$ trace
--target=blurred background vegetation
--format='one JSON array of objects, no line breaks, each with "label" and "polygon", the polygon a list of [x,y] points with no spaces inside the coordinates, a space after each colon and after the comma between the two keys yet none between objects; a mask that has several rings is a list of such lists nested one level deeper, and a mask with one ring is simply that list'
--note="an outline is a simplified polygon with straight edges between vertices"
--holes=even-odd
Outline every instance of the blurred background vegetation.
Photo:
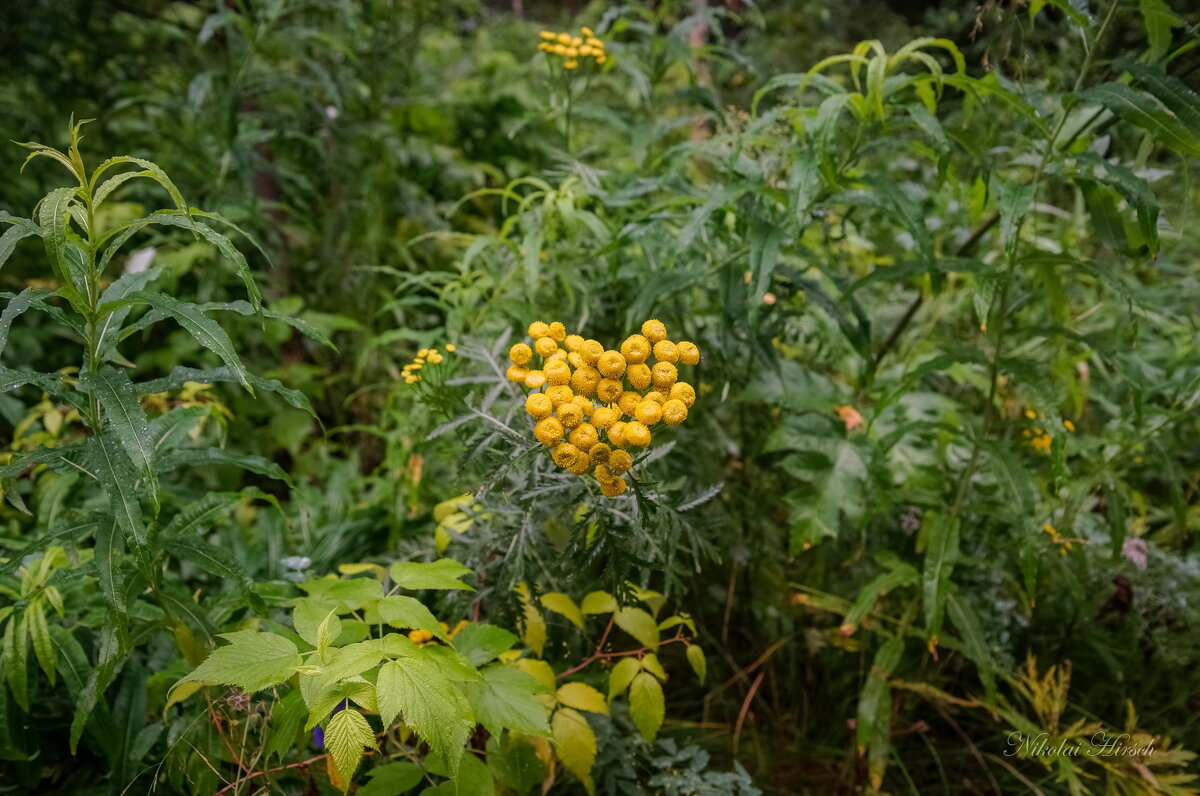
[{"label": "blurred background vegetation", "polygon": [[[280,464],[295,486],[221,466],[197,472],[186,494],[256,486],[281,501],[282,512],[240,510],[209,530],[266,590],[286,584],[291,560],[320,575],[346,563],[417,556],[433,550],[436,504],[478,489],[481,511],[448,551],[488,577],[482,596],[495,622],[520,618],[505,586],[521,581],[570,584],[577,599],[605,576],[583,567],[558,527],[579,500],[493,482],[506,454],[481,434],[429,433],[481,399],[469,384],[451,399],[423,402],[399,375],[418,350],[448,342],[489,347],[539,317],[615,341],[655,316],[703,349],[694,417],[651,471],[684,526],[660,560],[624,562],[622,571],[692,614],[709,654],[709,682],[669,688],[666,735],[728,772],[736,759],[765,793],[1189,792],[1194,760],[1166,752],[1148,761],[1006,755],[1013,731],[1074,739],[1138,729],[1163,749],[1200,748],[1200,413],[1200,241],[1194,230],[1200,123],[1182,106],[1164,111],[1184,131],[1173,138],[1085,95],[1095,85],[1136,82],[1140,64],[1194,92],[1200,84],[1199,11],[1182,2],[953,2],[676,0],[628,4],[453,0],[200,1],[31,0],[7,5],[0,29],[0,139],[65,146],[68,117],[90,118],[84,149],[94,158],[127,152],[162,165],[192,205],[220,213],[253,235],[266,255],[247,249],[270,308],[299,316],[338,345],[324,349],[280,321],[230,320],[238,351],[258,372],[308,395],[316,414],[221,384],[206,392],[223,444]],[[31,720],[6,696],[2,792],[150,792],[145,769],[172,757],[196,714],[165,707],[165,688],[187,669],[162,639],[120,675],[150,695],[132,724],[167,726],[117,773],[86,748],[73,760],[63,742],[72,700],[46,686]],[[596,787],[602,793],[721,793],[741,787],[635,746],[616,720],[601,727]],[[210,302],[237,291],[238,277],[212,245],[165,232],[144,240],[182,292]],[[799,74],[870,39],[892,54],[926,36],[961,50],[964,72],[943,43],[924,47],[945,82],[923,60],[891,64],[857,99],[846,63],[834,63],[802,87]],[[573,80],[537,51],[538,31],[584,24],[606,40],[611,62]],[[0,208],[24,217],[59,177],[10,144],[0,146]],[[50,370],[74,363],[50,318],[23,316],[8,340],[5,362]],[[187,333],[154,327],[123,351],[149,377],[204,355]],[[22,244],[0,273],[3,290],[16,292],[46,276],[40,248]],[[0,415],[16,449],[38,395],[0,395]],[[157,202],[151,185],[127,187],[108,220],[139,217]],[[42,526],[6,507],[0,545],[21,550]],[[183,759],[172,781],[181,792],[213,792],[194,760]],[[104,613],[80,593],[67,629],[97,627]],[[179,569],[188,590],[237,591],[202,571]],[[524,524],[545,531],[515,558],[503,554]],[[248,615],[228,602],[211,614],[215,628]],[[634,536],[610,552],[638,559]]]}]

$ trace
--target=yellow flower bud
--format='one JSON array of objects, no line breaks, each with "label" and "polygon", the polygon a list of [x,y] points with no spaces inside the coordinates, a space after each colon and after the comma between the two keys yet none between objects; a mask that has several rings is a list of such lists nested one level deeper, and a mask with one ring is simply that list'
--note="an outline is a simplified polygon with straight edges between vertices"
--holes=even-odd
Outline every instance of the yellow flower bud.
[{"label": "yellow flower bud", "polygon": [[622,412],[627,416],[633,417],[637,407],[644,398],[636,392],[630,391],[625,391],[619,396],[618,405]]},{"label": "yellow flower bud", "polygon": [[619,351],[609,350],[599,356],[596,367],[602,375],[608,378],[614,379],[618,379],[624,374],[626,367],[626,362],[625,358]]},{"label": "yellow flower bud", "polygon": [[690,407],[694,404],[696,396],[694,389],[688,382],[678,381],[670,386],[669,398],[681,401],[686,407]]},{"label": "yellow flower bud", "polygon": [[582,450],[589,450],[600,441],[596,428],[591,423],[582,423],[571,430],[569,437],[570,442]]},{"label": "yellow flower bud", "polygon": [[526,381],[529,375],[530,371],[523,366],[513,365],[508,368],[506,372],[506,376],[510,381],[517,382],[522,382]]},{"label": "yellow flower bud", "polygon": [[590,422],[599,429],[606,430],[619,420],[620,414],[615,410],[605,406],[600,406],[591,413]]},{"label": "yellow flower bud", "polygon": [[614,379],[603,379],[599,381],[596,390],[596,397],[602,402],[607,404],[616,403],[622,397],[623,387],[621,381]]},{"label": "yellow flower bud", "polygon": [[566,363],[568,360],[568,352],[562,349],[556,349],[556,351],[544,359],[548,362],[560,361]]},{"label": "yellow flower bud", "polygon": [[645,447],[650,445],[652,439],[650,429],[640,422],[635,420],[626,424],[625,433],[625,438],[630,445],[638,447]]},{"label": "yellow flower bud", "polygon": [[530,389],[538,389],[545,385],[547,381],[545,374],[540,370],[528,370],[523,380],[525,386]]},{"label": "yellow flower bud", "polygon": [[676,367],[672,363],[660,361],[655,364],[652,369],[652,376],[653,384],[657,387],[669,387],[676,383],[678,375]]},{"label": "yellow flower bud", "polygon": [[556,34],[553,32],[545,30],[539,31],[539,36],[544,39],[552,40],[556,38]]},{"label": "yellow flower bud", "polygon": [[607,462],[611,454],[611,450],[610,446],[602,442],[598,442],[589,449],[588,456],[590,461],[594,464],[603,464]]},{"label": "yellow flower bud", "polygon": [[607,465],[601,463],[596,466],[594,470],[594,475],[597,480],[602,483],[613,480],[616,477]]},{"label": "yellow flower bud", "polygon": [[583,35],[590,38],[594,36],[593,30],[586,26],[582,26],[580,30]]},{"label": "yellow flower bud", "polygon": [[531,360],[533,351],[526,343],[517,343],[510,348],[509,355],[510,360],[514,365],[523,366],[528,364]]},{"label": "yellow flower bud", "polygon": [[624,494],[627,488],[627,484],[623,478],[613,478],[611,480],[600,482],[600,489],[602,494],[606,497],[616,497]]},{"label": "yellow flower bud", "polygon": [[548,336],[552,338],[555,342],[563,342],[566,337],[566,331],[563,323],[556,321],[548,324]]},{"label": "yellow flower bud", "polygon": [[552,458],[556,465],[564,469],[569,469],[582,456],[582,452],[575,446],[568,442],[564,442],[556,445],[552,450]]},{"label": "yellow flower bud", "polygon": [[535,321],[529,325],[528,329],[527,329],[529,337],[535,340],[539,338],[547,336],[549,328],[547,324],[541,321]]},{"label": "yellow flower bud", "polygon": [[572,398],[572,402],[581,408],[585,417],[590,416],[594,410],[594,405],[588,398],[582,395],[577,394]]},{"label": "yellow flower bud", "polygon": [[575,391],[586,396],[596,395],[598,386],[601,381],[601,377],[599,371],[589,366],[584,365],[576,370],[570,377],[570,384]]},{"label": "yellow flower bud", "polygon": [[566,362],[556,360],[547,363],[543,369],[547,379],[551,385],[564,385],[569,383],[572,378],[572,371]]},{"label": "yellow flower bud", "polygon": [[611,471],[616,475],[620,475],[628,471],[633,465],[633,458],[627,451],[621,450],[615,450],[610,453],[607,463]]},{"label": "yellow flower bud", "polygon": [[574,394],[570,387],[566,385],[555,385],[547,388],[546,394],[552,401],[556,408],[563,404],[573,402]]},{"label": "yellow flower bud", "polygon": [[663,417],[664,411],[664,406],[653,400],[644,400],[636,406],[634,415],[637,421],[647,426],[651,426],[658,422]]},{"label": "yellow flower bud", "polygon": [[448,353],[456,353],[457,349],[456,345],[452,343],[447,343],[445,348]]},{"label": "yellow flower bud", "polygon": [[596,64],[601,65],[605,63],[607,59],[605,55],[601,55],[595,59]]},{"label": "yellow flower bud", "polygon": [[603,345],[594,339],[588,339],[583,343],[579,349],[586,363],[591,366],[595,366],[599,358],[605,351]]},{"label": "yellow flower bud", "polygon": [[578,67],[578,60],[571,59],[564,61],[563,65],[565,69],[572,70]]},{"label": "yellow flower bud", "polygon": [[699,349],[694,343],[686,341],[682,341],[676,344],[678,355],[678,361],[685,365],[697,365],[700,360],[700,353]]},{"label": "yellow flower bud", "polygon": [[673,363],[677,361],[679,357],[678,351],[676,345],[671,341],[665,339],[655,343],[653,349],[653,353],[657,360]]},{"label": "yellow flower bud", "polygon": [[548,417],[538,421],[535,425],[534,433],[537,440],[543,445],[552,446],[557,444],[562,441],[564,434],[564,428],[560,421],[553,417]]},{"label": "yellow flower bud", "polygon": [[581,354],[577,351],[570,351],[567,355],[566,360],[572,367],[577,369],[581,368],[588,367],[585,362]]},{"label": "yellow flower bud", "polygon": [[549,397],[543,393],[533,393],[528,396],[525,402],[525,407],[528,414],[534,418],[539,420],[549,416],[553,413],[554,409],[553,403]]},{"label": "yellow flower bud", "polygon": [[558,405],[556,412],[557,419],[561,422],[562,426],[567,429],[572,429],[580,425],[583,421],[583,411],[578,405],[572,402],[565,402]]},{"label": "yellow flower bud", "polygon": [[561,44],[569,44],[573,37],[569,34],[564,32],[558,34],[557,39]]},{"label": "yellow flower bud", "polygon": [[580,37],[572,37],[570,42],[570,46],[578,48],[583,42],[583,39]]},{"label": "yellow flower bud", "polygon": [[621,345],[620,351],[629,364],[635,364],[642,363],[649,357],[651,350],[651,344],[645,337],[639,334],[629,336]]},{"label": "yellow flower bud", "polygon": [[625,447],[628,443],[625,437],[625,430],[628,424],[624,422],[615,422],[608,430],[608,437],[609,441],[613,446],[620,447]]},{"label": "yellow flower bud", "polygon": [[584,342],[584,338],[577,334],[571,334],[566,336],[563,342],[568,351],[573,352],[578,352]]},{"label": "yellow flower bud", "polygon": [[629,365],[626,375],[632,387],[638,390],[645,390],[652,384],[652,375],[650,367],[643,363]]},{"label": "yellow flower bud", "polygon": [[670,399],[662,406],[661,413],[662,418],[668,425],[677,425],[685,421],[688,415],[688,407],[681,401],[677,399]]},{"label": "yellow flower bud", "polygon": [[641,332],[649,342],[654,343],[666,339],[667,335],[667,331],[665,325],[660,321],[653,319],[645,321],[641,328]]},{"label": "yellow flower bud", "polygon": [[579,455],[570,467],[565,468],[569,472],[575,475],[580,476],[586,474],[589,470],[591,466],[590,462],[586,456]]},{"label": "yellow flower bud", "polygon": [[559,350],[556,342],[550,336],[545,336],[537,338],[534,347],[537,354],[543,357],[550,357]]}]

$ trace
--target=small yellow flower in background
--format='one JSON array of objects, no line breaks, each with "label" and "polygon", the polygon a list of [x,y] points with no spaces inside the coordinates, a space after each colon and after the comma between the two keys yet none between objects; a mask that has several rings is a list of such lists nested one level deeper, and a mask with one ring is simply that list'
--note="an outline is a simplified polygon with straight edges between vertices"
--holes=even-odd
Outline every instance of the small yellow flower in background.
[{"label": "small yellow flower in background", "polygon": [[1048,454],[1052,448],[1053,442],[1053,436],[1041,428],[1034,428],[1031,435],[1030,444],[1038,453]]},{"label": "small yellow flower in background", "polygon": [[1031,409],[1026,409],[1024,414],[1027,419],[1034,419],[1037,417],[1037,413]]},{"label": "small yellow flower in background", "polygon": [[1053,525],[1047,523],[1042,526],[1042,530],[1050,535],[1052,543],[1057,546],[1060,556],[1066,556],[1073,548],[1073,544],[1071,540],[1063,538]]},{"label": "small yellow flower in background", "polygon": [[1076,429],[1075,424],[1070,420],[1068,419],[1063,421],[1064,428],[1069,432],[1074,432]]},{"label": "small yellow flower in background", "polygon": [[[422,380],[421,371],[427,366],[441,364],[444,360],[444,355],[436,348],[422,348],[417,351],[414,359],[403,367],[401,373],[401,379],[407,384],[416,384]],[[452,344],[447,344],[445,348],[448,353],[453,353],[457,348]],[[513,378],[512,374],[513,368],[509,368],[509,378]]]},{"label": "small yellow flower in background", "polygon": [[[508,377],[534,391],[525,397],[525,411],[535,420],[534,437],[550,449],[555,465],[574,475],[594,475],[604,497],[620,497],[629,487],[623,476],[634,466],[634,458],[626,448],[648,448],[654,440],[653,427],[663,424],[674,426],[685,422],[697,396],[694,387],[680,379],[677,365],[688,366],[700,363],[700,350],[694,343],[669,341],[665,325],[656,319],[642,324],[641,333],[628,336],[618,349],[607,349],[598,341],[568,333],[562,323],[532,322],[527,329],[534,345],[521,342],[510,347]],[[538,370],[535,356],[544,360]]]}]

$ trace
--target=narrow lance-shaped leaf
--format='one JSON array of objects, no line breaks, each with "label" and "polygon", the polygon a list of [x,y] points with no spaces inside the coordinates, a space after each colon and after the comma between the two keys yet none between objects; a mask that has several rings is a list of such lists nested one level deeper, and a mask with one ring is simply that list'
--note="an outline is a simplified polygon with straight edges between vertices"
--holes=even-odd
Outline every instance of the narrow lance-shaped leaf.
[{"label": "narrow lance-shaped leaf", "polygon": [[146,483],[149,496],[157,511],[157,479],[153,465],[155,450],[146,415],[139,402],[134,386],[126,373],[109,366],[102,366],[99,370],[86,372],[81,379],[81,386],[95,394],[108,425],[108,431],[120,442],[133,465],[139,469]]},{"label": "narrow lance-shaped leaf", "polygon": [[9,331],[14,319],[36,305],[39,300],[53,293],[51,290],[34,288],[26,288],[9,301],[0,317],[0,353],[6,346]]},{"label": "narrow lance-shaped leaf", "polygon": [[87,461],[90,469],[96,476],[107,495],[117,526],[127,537],[132,538],[140,545],[144,545],[146,540],[141,507],[135,488],[136,473],[127,455],[118,449],[118,445],[107,432],[89,438]]},{"label": "narrow lance-shaped leaf", "polygon": [[97,529],[93,562],[96,568],[101,593],[110,613],[110,618],[123,646],[128,645],[128,627],[125,588],[122,566],[124,547],[121,535],[115,522],[102,522]]},{"label": "narrow lance-shaped leaf", "polygon": [[72,276],[72,269],[68,261],[68,231],[67,222],[70,204],[76,195],[77,189],[68,187],[54,189],[42,199],[39,209],[39,222],[43,231],[44,245],[54,273],[61,286],[60,290],[72,305],[82,312],[85,303]]},{"label": "narrow lance-shaped leaf", "polygon": [[0,222],[7,222],[13,225],[0,236],[0,268],[4,265],[11,256],[18,242],[25,238],[41,234],[41,228],[30,220],[11,216],[7,212],[0,211]]}]

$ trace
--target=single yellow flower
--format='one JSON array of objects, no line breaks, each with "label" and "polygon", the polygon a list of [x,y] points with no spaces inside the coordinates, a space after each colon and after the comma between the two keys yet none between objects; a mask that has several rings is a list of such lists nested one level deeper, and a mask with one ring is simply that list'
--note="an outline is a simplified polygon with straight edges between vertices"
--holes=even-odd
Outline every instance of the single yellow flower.
[{"label": "single yellow flower", "polygon": [[655,319],[651,319],[644,322],[641,328],[641,332],[652,344],[667,338],[667,331],[665,326],[662,322]]},{"label": "single yellow flower", "polygon": [[647,359],[651,352],[651,344],[645,337],[639,334],[629,336],[620,346],[620,352],[629,364],[637,364],[642,363]]},{"label": "single yellow flower", "polygon": [[631,417],[635,415],[636,409],[643,399],[639,393],[632,391],[625,391],[619,396],[618,405],[624,415]]},{"label": "single yellow flower", "polygon": [[598,359],[596,366],[603,376],[613,379],[618,379],[624,374],[626,367],[626,359],[619,351],[609,350],[603,353]]},{"label": "single yellow flower", "polygon": [[657,423],[663,417],[664,405],[652,400],[643,400],[636,406],[634,414],[636,420],[646,426],[651,426]]},{"label": "single yellow flower", "polygon": [[570,387],[566,385],[554,385],[547,388],[545,393],[552,401],[555,407],[557,407],[565,403],[572,403],[574,394]]},{"label": "single yellow flower", "polygon": [[577,60],[572,59],[570,60],[566,60],[563,65],[565,69],[572,70],[577,68],[578,64]]},{"label": "single yellow flower", "polygon": [[510,348],[509,357],[514,365],[522,366],[527,365],[531,360],[533,351],[526,343],[517,343]]},{"label": "single yellow flower", "polygon": [[556,321],[549,324],[548,329],[548,336],[552,338],[555,342],[563,342],[566,337],[566,331],[564,325],[560,322]]},{"label": "single yellow flower", "polygon": [[650,367],[643,363],[629,365],[626,375],[632,387],[637,390],[644,390],[651,386],[652,380],[652,375]]},{"label": "single yellow flower", "polygon": [[528,387],[528,380],[531,372],[525,367],[517,365],[513,365],[508,368],[506,372],[506,376],[510,381],[517,382],[525,382]]},{"label": "single yellow flower", "polygon": [[547,358],[553,355],[559,350],[556,341],[552,338],[548,336],[544,336],[536,339],[534,347],[535,352],[542,357]]},{"label": "single yellow flower", "polygon": [[581,451],[575,446],[568,442],[563,442],[556,445],[552,450],[552,458],[556,465],[563,469],[568,469],[577,462],[581,455]]},{"label": "single yellow flower", "polygon": [[609,404],[618,402],[622,397],[623,389],[623,385],[620,380],[612,379],[601,379],[597,385],[596,392],[596,397],[604,403]]},{"label": "single yellow flower", "polygon": [[673,363],[677,362],[679,358],[677,347],[671,340],[662,340],[655,343],[653,349],[654,355],[658,361]]},{"label": "single yellow flower", "polygon": [[539,338],[547,336],[549,329],[549,325],[541,321],[535,321],[529,325],[528,330],[529,337],[535,340]]},{"label": "single yellow flower", "polygon": [[698,364],[700,360],[700,352],[698,347],[693,343],[686,341],[682,341],[676,344],[680,363],[686,365],[692,366]]},{"label": "single yellow flower", "polygon": [[640,422],[635,420],[626,424],[625,431],[625,438],[629,444],[638,447],[646,447],[650,445],[652,438],[651,432],[645,425]]},{"label": "single yellow flower", "polygon": [[554,410],[554,406],[549,396],[543,393],[533,393],[528,396],[525,403],[525,407],[528,414],[534,418],[539,420],[550,416]]},{"label": "single yellow flower", "polygon": [[670,399],[661,407],[661,416],[663,421],[670,425],[679,425],[687,419],[688,415],[688,408],[681,400],[675,399]]},{"label": "single yellow flower", "polygon": [[589,366],[595,366],[599,358],[605,351],[604,347],[600,342],[593,339],[589,339],[584,341],[579,350],[585,361]]},{"label": "single yellow flower", "polygon": [[633,458],[627,451],[621,450],[615,450],[610,452],[608,460],[608,465],[611,471],[616,475],[620,475],[628,471],[633,466]]},{"label": "single yellow flower", "polygon": [[544,445],[549,446],[555,445],[562,441],[564,434],[564,429],[562,423],[557,419],[552,417],[548,417],[538,421],[535,425],[534,433],[537,440]]},{"label": "single yellow flower", "polygon": [[619,420],[620,416],[617,411],[609,407],[603,406],[597,408],[591,413],[590,422],[599,429],[606,430]]},{"label": "single yellow flower", "polygon": [[676,367],[671,362],[660,361],[653,366],[652,371],[653,384],[657,387],[669,387],[676,383],[678,375]]},{"label": "single yellow flower", "polygon": [[602,494],[606,497],[617,497],[623,494],[627,489],[627,484],[625,480],[620,477],[600,482],[600,489]]},{"label": "single yellow flower", "polygon": [[568,429],[572,429],[578,426],[583,422],[584,416],[583,409],[572,401],[559,404],[556,411],[556,416],[564,428]]},{"label": "single yellow flower", "polygon": [[551,385],[566,385],[572,380],[572,371],[568,364],[563,361],[555,360],[547,363],[543,369],[547,379]]},{"label": "single yellow flower", "polygon": [[604,464],[608,462],[611,454],[611,450],[610,446],[602,442],[597,442],[588,450],[588,457],[592,464]]},{"label": "single yellow flower", "polygon": [[696,396],[694,388],[688,382],[678,381],[670,386],[669,398],[681,401],[685,406],[690,408],[694,404]]},{"label": "single yellow flower", "polygon": [[589,450],[599,442],[599,437],[598,432],[592,424],[588,423],[581,423],[570,431],[569,441],[581,450]]},{"label": "single yellow flower", "polygon": [[525,386],[530,389],[538,389],[545,385],[547,380],[545,374],[540,370],[528,370],[523,380]]}]

